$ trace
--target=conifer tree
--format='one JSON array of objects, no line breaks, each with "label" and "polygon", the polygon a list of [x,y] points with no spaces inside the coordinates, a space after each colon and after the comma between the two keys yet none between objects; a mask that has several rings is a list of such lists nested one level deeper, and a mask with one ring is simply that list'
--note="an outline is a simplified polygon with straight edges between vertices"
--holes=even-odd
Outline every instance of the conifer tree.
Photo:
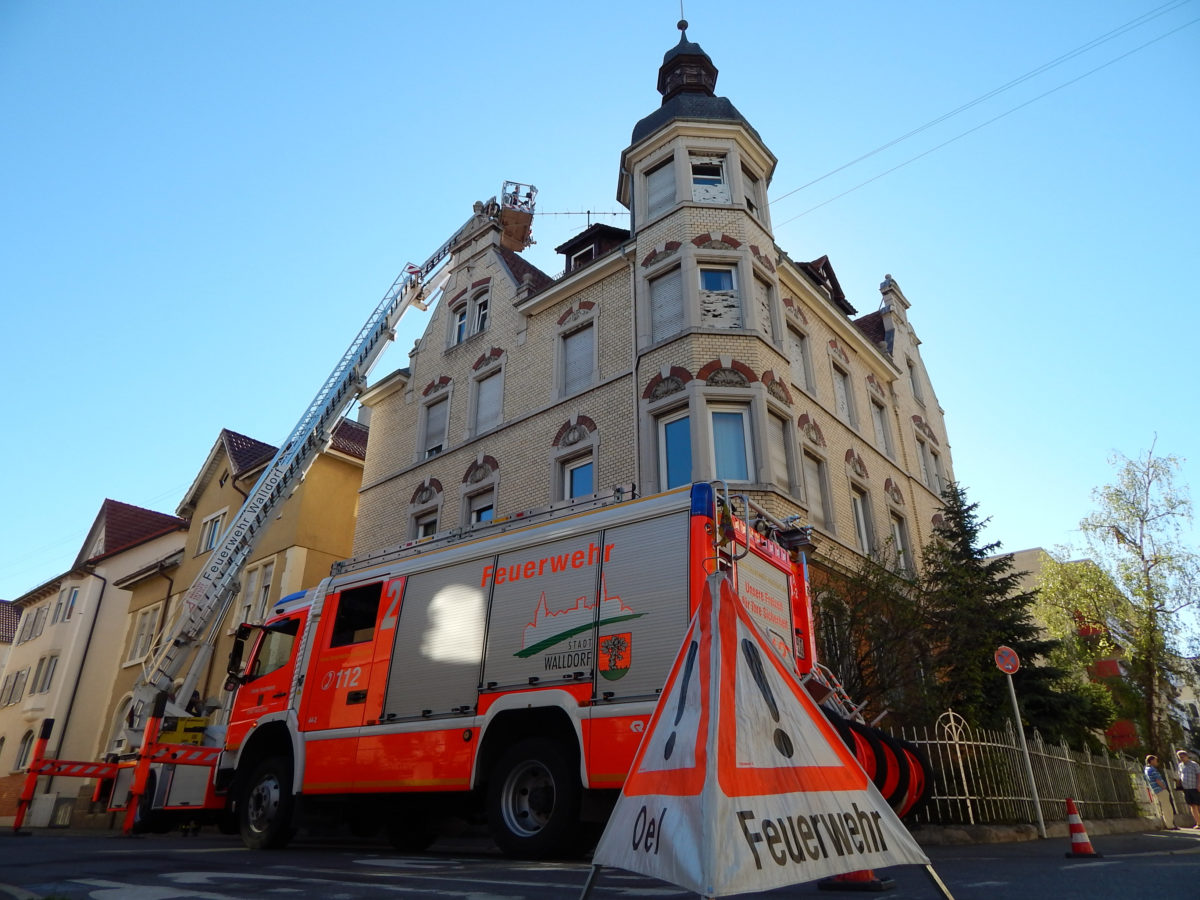
[{"label": "conifer tree", "polygon": [[1014,648],[1021,660],[1021,669],[1013,678],[1027,725],[1039,728],[1045,737],[1059,736],[1058,710],[1070,703],[1057,688],[1067,673],[1042,661],[1058,642],[1043,636],[1030,611],[1036,594],[1020,589],[1021,573],[1014,572],[1012,555],[997,555],[1000,543],[980,544],[980,533],[987,521],[979,519],[976,503],[968,503],[964,488],[952,482],[944,491],[941,518],[924,553],[923,585],[936,683],[931,686],[942,708],[952,708],[974,725],[999,728],[1012,714],[1005,677],[994,664],[994,652],[1001,644]]}]

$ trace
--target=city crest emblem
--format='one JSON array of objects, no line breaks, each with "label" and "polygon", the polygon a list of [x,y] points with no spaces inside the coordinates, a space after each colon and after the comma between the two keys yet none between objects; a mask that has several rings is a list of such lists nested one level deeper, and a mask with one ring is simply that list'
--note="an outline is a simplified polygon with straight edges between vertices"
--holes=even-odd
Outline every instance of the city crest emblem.
[{"label": "city crest emblem", "polygon": [[598,669],[600,674],[606,679],[612,681],[618,680],[628,673],[632,660],[632,636],[631,631],[601,636],[599,642]]}]

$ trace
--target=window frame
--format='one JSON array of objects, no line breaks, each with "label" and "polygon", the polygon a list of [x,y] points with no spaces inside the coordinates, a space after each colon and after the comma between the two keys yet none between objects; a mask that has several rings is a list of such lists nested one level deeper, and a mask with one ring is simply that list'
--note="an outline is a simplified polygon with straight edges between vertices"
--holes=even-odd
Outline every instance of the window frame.
[{"label": "window frame", "polygon": [[31,756],[34,743],[34,733],[32,729],[23,734],[17,750],[17,754],[14,763],[13,772],[21,772],[27,767]]},{"label": "window frame", "polygon": [[[415,514],[411,517],[412,523],[411,533],[414,540],[420,540],[432,536],[437,533],[438,528],[439,510],[435,508],[426,510]],[[429,525],[433,525],[430,530],[426,530]]]},{"label": "window frame", "polygon": [[[149,605],[137,611],[129,647],[123,665],[131,665],[139,663],[145,659],[153,649],[154,639],[159,627],[163,604],[161,602]],[[143,621],[149,625],[146,632],[141,631]]]},{"label": "window frame", "polygon": [[52,685],[60,655],[56,652],[39,658],[32,685],[29,691],[29,695],[47,693]]},{"label": "window frame", "polygon": [[[465,495],[464,500],[464,517],[468,526],[494,521],[496,514],[496,493],[493,486]],[[487,516],[482,515],[485,511]]]},{"label": "window frame", "polygon": [[[647,279],[648,319],[647,324],[650,344],[656,344],[682,334],[687,328],[689,323],[682,265],[678,263],[650,275]],[[660,308],[665,308],[666,297],[662,295],[658,298],[662,303],[656,302],[655,292],[657,285],[659,290],[666,290],[662,286],[667,284],[669,280],[675,285],[674,304],[668,311],[669,315],[661,316],[656,314]]]},{"label": "window frame", "polygon": [[[796,439],[792,417],[768,410],[767,414],[768,436],[769,444],[766,458],[769,465],[771,482],[789,495],[793,494],[796,481],[794,476]],[[781,461],[783,466],[782,482],[776,469]],[[782,454],[782,460],[776,460],[776,447],[778,442],[778,449]]]},{"label": "window frame", "polygon": [[872,421],[875,433],[875,438],[878,448],[888,457],[894,459],[895,452],[888,421],[888,409],[882,401],[871,398],[869,401],[871,408]]},{"label": "window frame", "polygon": [[852,517],[856,539],[864,556],[872,554],[876,548],[876,540],[873,519],[873,512],[869,492],[865,487],[852,481],[850,487]]},{"label": "window frame", "polygon": [[[559,333],[557,351],[558,358],[556,369],[558,384],[558,395],[560,399],[576,395],[588,390],[595,386],[598,380],[597,374],[598,346],[595,318],[589,318],[585,321],[573,323],[571,327],[565,328]],[[573,351],[572,339],[578,339],[585,331],[589,336],[589,345],[587,351]],[[586,376],[579,376],[579,383],[573,385],[569,376],[572,371],[580,371],[579,365],[586,371]],[[577,361],[572,359],[572,352],[584,352],[584,358]]]},{"label": "window frame", "polygon": [[[805,503],[809,518],[809,523],[830,533],[835,533],[832,499],[830,488],[828,462],[824,457],[805,448],[802,461],[804,480]],[[814,499],[814,492],[821,514],[819,521],[813,517]],[[814,474],[817,482],[814,486],[812,482]]]},{"label": "window frame", "polygon": [[[732,194],[729,179],[729,164],[728,155],[722,151],[694,149],[688,151],[690,196],[691,202],[709,204],[732,204]],[[698,173],[698,167],[708,167],[717,169],[716,175]]]},{"label": "window frame", "polygon": [[490,288],[486,286],[464,296],[461,300],[450,307],[447,323],[447,349],[464,344],[473,337],[486,331],[490,320]]},{"label": "window frame", "polygon": [[[834,414],[853,429],[858,430],[858,424],[852,379],[848,370],[838,363],[831,360],[831,364],[834,392]],[[845,400],[845,416],[839,406],[841,400]],[[843,392],[839,393],[839,385],[843,388]]]},{"label": "window frame", "polygon": [[920,405],[925,406],[925,399],[920,374],[916,365],[911,358],[906,357],[906,361],[910,387],[914,398]]},{"label": "window frame", "polygon": [[[815,395],[813,373],[811,361],[811,339],[807,333],[789,323],[787,327],[788,344],[787,351],[789,362],[789,379],[791,384],[810,395]],[[800,369],[804,380],[801,384],[796,379],[796,366],[797,362],[793,354],[793,345],[798,348]]]},{"label": "window frame", "polygon": [[904,572],[915,572],[915,566],[905,517],[895,510],[889,510],[889,525],[893,551],[895,558],[897,571]]},{"label": "window frame", "polygon": [[[504,398],[504,366],[490,367],[471,380],[471,427],[470,434],[472,438],[494,430],[504,424],[503,402]],[[484,385],[496,378],[496,390],[499,394],[497,403],[485,406],[481,401]],[[486,421],[481,420],[481,413],[491,417],[494,409],[494,418],[490,418]]]},{"label": "window frame", "polygon": [[[691,410],[688,404],[655,414],[656,454],[658,461],[658,489],[664,491],[693,482],[695,470],[694,442],[692,431]],[[686,456],[688,464],[687,478],[677,482],[672,482],[667,427],[681,421],[686,422],[687,448]]]},{"label": "window frame", "polygon": [[[671,153],[661,161],[645,169],[642,176],[642,183],[646,206],[645,219],[650,220],[672,209],[678,201],[678,188],[674,154]],[[666,180],[653,185],[663,192],[656,205],[654,201],[658,194],[652,190],[652,179],[656,174]],[[664,190],[669,183],[670,191]]]},{"label": "window frame", "polygon": [[[748,316],[746,300],[740,284],[738,261],[730,259],[720,260],[706,258],[696,260],[696,276],[694,282],[696,286],[699,312],[702,324],[706,327],[734,330],[746,329]],[[715,298],[728,297],[736,302],[737,314],[737,322],[732,324],[722,322],[718,316],[707,311],[706,303],[711,304]],[[712,272],[729,273],[731,289],[707,289],[704,285],[705,274]]]},{"label": "window frame", "polygon": [[[753,439],[754,419],[752,404],[748,401],[743,403],[719,399],[706,400],[706,410],[711,439],[709,443],[712,471],[716,479],[732,483],[745,484],[757,482],[757,464]],[[742,454],[740,462],[745,471],[745,477],[728,477],[722,474],[718,450],[718,431],[716,421],[716,415],[736,415],[741,421]]]},{"label": "window frame", "polygon": [[761,178],[743,163],[741,169],[743,196],[743,200],[748,212],[760,221],[764,220],[766,205],[762,189],[763,182]]},{"label": "window frame", "polygon": [[197,556],[210,552],[215,549],[222,533],[223,520],[228,511],[228,506],[205,517],[201,522],[201,529],[198,540]]},{"label": "window frame", "polygon": [[[446,452],[448,443],[450,408],[450,394],[439,394],[422,404],[419,431],[420,440],[418,446],[418,461],[422,462],[433,458]],[[444,411],[444,418],[440,428],[441,438],[434,446],[431,440],[430,419],[432,410],[441,405]]]},{"label": "window frame", "polygon": [[[592,495],[596,493],[596,480],[595,459],[593,454],[590,450],[585,453],[576,455],[560,462],[559,467],[561,478],[560,486],[562,499],[570,500]],[[576,494],[573,483],[573,475],[585,467],[589,468],[590,490],[582,491]]]}]

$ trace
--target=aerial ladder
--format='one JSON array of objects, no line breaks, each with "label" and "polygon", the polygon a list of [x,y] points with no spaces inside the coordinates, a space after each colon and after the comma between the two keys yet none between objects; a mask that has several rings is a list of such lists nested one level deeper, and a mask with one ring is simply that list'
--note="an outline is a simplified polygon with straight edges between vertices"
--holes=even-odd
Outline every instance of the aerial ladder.
[{"label": "aerial ladder", "polygon": [[[208,562],[181,599],[174,622],[166,632],[135,688],[124,730],[128,747],[135,747],[145,728],[145,715],[159,694],[167,694],[166,715],[187,717],[186,705],[210,659],[221,625],[237,592],[237,579],[264,526],[273,519],[278,506],[285,501],[317,455],[327,447],[334,429],[366,384],[370,371],[395,335],[396,324],[412,305],[423,311],[448,280],[449,269],[438,269],[464,234],[477,226],[480,215],[500,224],[502,245],[520,251],[531,244],[531,225],[538,191],[534,186],[505,181],[498,203],[494,198],[483,206],[420,266],[411,264],[396,278],[265,469],[212,550]],[[191,655],[193,660],[181,685],[175,691],[175,681]]]},{"label": "aerial ladder", "polygon": [[[533,243],[530,230],[538,191],[535,186],[505,181],[499,198],[475,206],[475,214],[420,265],[410,264],[396,278],[259,477],[245,501],[219,537],[206,564],[180,600],[175,615],[134,686],[131,703],[121,723],[126,754],[138,759],[124,830],[130,831],[153,764],[212,765],[220,748],[158,743],[163,716],[188,718],[187,704],[210,660],[223,621],[238,590],[238,578],[264,528],[301,479],[314,459],[328,446],[335,428],[366,384],[370,371],[395,335],[396,324],[411,306],[425,311],[449,278],[449,268],[440,268],[456,244],[479,225],[481,217],[499,224],[502,246],[519,252]],[[19,829],[32,800],[38,777],[45,775],[112,779],[117,775],[118,763],[57,760],[43,756],[54,720],[44,720],[19,801],[14,831]],[[175,681],[187,665],[189,670],[177,689]]]}]

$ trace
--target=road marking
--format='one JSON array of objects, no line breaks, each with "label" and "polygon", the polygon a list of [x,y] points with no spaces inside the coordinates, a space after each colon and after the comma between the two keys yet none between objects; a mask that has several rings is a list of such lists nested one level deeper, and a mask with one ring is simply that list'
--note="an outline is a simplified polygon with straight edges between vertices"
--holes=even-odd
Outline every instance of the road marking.
[{"label": "road marking", "polygon": [[88,893],[91,900],[170,900],[170,898],[200,898],[200,900],[239,900],[228,894],[202,892],[150,885],[140,885],[96,879],[70,879],[76,883],[101,888]]},{"label": "road marking", "polygon": [[38,900],[43,895],[33,893],[14,885],[0,884],[0,896],[6,896],[12,898],[12,900]]}]

